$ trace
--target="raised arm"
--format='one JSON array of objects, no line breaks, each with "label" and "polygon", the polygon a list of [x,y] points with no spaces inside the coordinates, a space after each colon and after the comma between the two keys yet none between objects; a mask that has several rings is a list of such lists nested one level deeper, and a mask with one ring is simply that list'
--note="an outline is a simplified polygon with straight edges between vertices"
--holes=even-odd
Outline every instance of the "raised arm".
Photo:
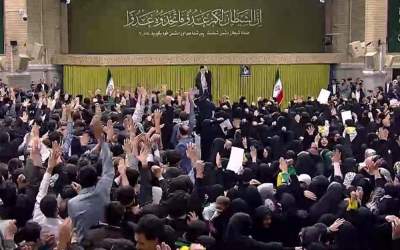
[{"label": "raised arm", "polygon": [[70,104],[63,109],[63,116],[67,117],[66,118],[67,124],[67,131],[65,136],[64,137],[64,143],[63,141],[62,151],[64,156],[68,156],[71,145],[71,144],[73,137],[73,129],[72,110],[73,104]]},{"label": "raised arm", "polygon": [[33,217],[33,221],[38,221],[42,216],[43,218],[43,214],[40,209],[40,203],[43,198],[47,195],[51,177],[54,169],[60,159],[61,153],[61,149],[58,143],[53,141],[52,146],[52,150],[53,150],[50,157],[48,161],[48,166],[42,180],[40,184],[39,191],[36,197],[36,202],[34,208]]},{"label": "raised arm", "polygon": [[194,101],[194,93],[192,89],[188,94],[189,112],[189,133],[192,133],[193,130],[196,122],[195,119],[194,105],[195,106],[193,99]]},{"label": "raised arm", "polygon": [[112,154],[111,152],[108,144],[103,142],[99,142],[101,143],[101,147],[100,158],[102,161],[102,175],[96,186],[96,188],[95,192],[97,192],[104,196],[105,199],[108,200],[110,195],[112,185],[115,174],[113,165],[112,160]]},{"label": "raised arm", "polygon": [[138,101],[137,101],[135,110],[133,116],[132,114],[132,119],[134,123],[139,123],[143,120],[142,119],[144,113],[146,97],[147,93],[145,89],[141,87],[139,88],[138,89]]}]

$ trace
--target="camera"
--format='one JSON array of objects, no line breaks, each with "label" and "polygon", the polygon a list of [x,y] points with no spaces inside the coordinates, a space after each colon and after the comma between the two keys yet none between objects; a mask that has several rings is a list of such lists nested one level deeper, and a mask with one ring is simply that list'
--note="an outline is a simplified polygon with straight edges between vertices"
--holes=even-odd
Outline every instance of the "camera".
[{"label": "camera", "polygon": [[27,13],[23,13],[25,14],[22,16],[23,21],[27,21],[28,20],[28,16]]}]

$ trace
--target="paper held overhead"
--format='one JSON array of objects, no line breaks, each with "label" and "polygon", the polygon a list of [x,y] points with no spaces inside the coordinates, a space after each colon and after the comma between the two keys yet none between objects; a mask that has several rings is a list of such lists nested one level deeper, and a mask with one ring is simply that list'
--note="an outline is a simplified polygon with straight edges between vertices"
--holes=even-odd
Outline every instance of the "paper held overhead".
[{"label": "paper held overhead", "polygon": [[320,93],[317,100],[320,104],[328,104],[329,97],[331,94],[331,92],[325,89],[321,89]]},{"label": "paper held overhead", "polygon": [[243,166],[242,167],[244,155],[244,149],[235,147],[232,147],[230,156],[229,161],[227,166],[227,170],[230,170],[236,173],[237,174],[242,170]]},{"label": "paper held overhead", "polygon": [[341,113],[342,121],[344,124],[346,120],[351,120],[353,119],[351,111],[344,111],[342,112]]}]

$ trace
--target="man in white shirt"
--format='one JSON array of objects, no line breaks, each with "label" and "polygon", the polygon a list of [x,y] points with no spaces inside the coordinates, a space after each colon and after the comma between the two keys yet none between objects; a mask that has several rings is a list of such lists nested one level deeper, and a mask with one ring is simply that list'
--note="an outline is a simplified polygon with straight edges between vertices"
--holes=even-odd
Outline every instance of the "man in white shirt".
[{"label": "man in white shirt", "polygon": [[58,242],[59,234],[59,228],[63,221],[58,215],[58,205],[56,197],[53,195],[47,195],[48,189],[53,171],[58,162],[62,152],[61,147],[55,142],[52,147],[53,151],[48,161],[48,166],[46,171],[41,182],[37,196],[33,214],[33,221],[38,223],[42,227],[41,234],[41,238],[45,240],[45,237],[49,235],[53,235]]}]

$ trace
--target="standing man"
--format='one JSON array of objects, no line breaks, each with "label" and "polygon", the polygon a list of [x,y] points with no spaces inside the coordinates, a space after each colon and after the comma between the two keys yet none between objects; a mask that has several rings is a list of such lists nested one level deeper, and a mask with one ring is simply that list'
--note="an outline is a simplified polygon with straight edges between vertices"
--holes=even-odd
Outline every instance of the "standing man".
[{"label": "standing man", "polygon": [[195,85],[196,87],[199,91],[199,96],[201,97],[208,98],[212,101],[211,86],[212,76],[211,71],[208,70],[207,66],[202,65],[201,67],[200,65],[200,70],[196,77],[195,81]]},{"label": "standing man", "polygon": [[40,82],[37,84],[36,88],[36,92],[41,92],[45,91],[47,93],[49,89],[49,86],[45,83],[43,79],[40,79]]},{"label": "standing man", "polygon": [[350,83],[347,82],[346,79],[342,79],[342,80],[339,86],[339,92],[340,96],[342,99],[347,100],[351,97],[351,88]]},{"label": "standing man", "polygon": [[332,79],[329,85],[328,84],[328,89],[331,93],[332,96],[337,96],[335,97],[339,96],[339,94],[338,81],[336,79]]}]

